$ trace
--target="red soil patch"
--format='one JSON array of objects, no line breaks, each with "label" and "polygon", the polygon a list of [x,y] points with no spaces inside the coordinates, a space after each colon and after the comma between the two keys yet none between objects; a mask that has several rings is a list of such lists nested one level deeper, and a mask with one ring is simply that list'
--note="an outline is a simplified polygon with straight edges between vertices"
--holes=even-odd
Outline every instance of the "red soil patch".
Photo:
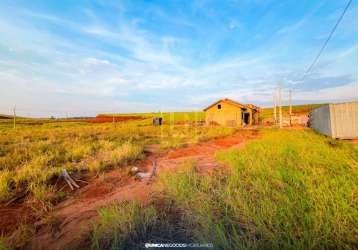
[{"label": "red soil patch", "polygon": [[31,208],[22,204],[14,204],[12,205],[6,206],[4,205],[0,206],[0,235],[5,235],[10,233],[16,230],[19,225],[24,224],[29,224],[34,223],[37,219],[33,216],[33,212]]},{"label": "red soil patch", "polygon": [[306,127],[302,125],[298,124],[294,124],[290,127],[288,127],[288,129],[299,130],[304,130]]},{"label": "red soil patch", "polygon": [[91,199],[103,196],[105,194],[107,194],[119,187],[126,185],[129,181],[130,177],[124,169],[117,169],[119,170],[112,171],[98,178],[94,179],[89,182],[92,183],[81,190],[80,189],[80,194],[81,198],[86,199]]},{"label": "red soil patch", "polygon": [[[59,249],[78,248],[86,239],[93,225],[98,217],[98,209],[115,202],[132,201],[137,201],[145,204],[149,201],[156,186],[156,181],[139,181],[127,174],[126,170],[120,169],[116,169],[93,180],[86,186],[77,191],[73,197],[57,205],[53,214],[57,218],[61,221],[56,234],[52,234],[51,225],[45,226],[39,230],[29,247],[33,249]],[[216,139],[194,145],[190,145],[186,148],[178,149],[163,154],[159,147],[153,146],[147,149],[149,156],[144,160],[135,164],[141,171],[151,172],[155,160],[157,167],[157,175],[164,171],[174,171],[183,167],[182,163],[190,159],[197,162],[196,168],[199,172],[206,173],[212,170],[221,169],[214,156],[217,150],[242,147],[246,141],[257,137],[257,131],[251,130],[242,130],[238,133],[224,138]]]},{"label": "red soil patch", "polygon": [[104,116],[100,115],[94,118],[84,119],[83,121],[91,123],[103,123],[118,122],[122,122],[134,120],[142,120],[146,118],[139,116],[113,116],[115,117],[108,116]]},{"label": "red soil patch", "polygon": [[358,148],[358,138],[354,138],[356,139],[346,139],[345,141],[351,144],[357,148]]},{"label": "red soil patch", "polygon": [[232,136],[221,138],[215,139],[208,142],[192,145],[188,146],[188,147],[175,150],[168,153],[167,158],[170,159],[177,159],[177,158],[193,156],[198,155],[204,155],[211,154],[217,150],[222,149],[229,148],[235,145],[242,143],[248,139],[256,137],[257,133],[255,130],[242,130],[241,132]]}]

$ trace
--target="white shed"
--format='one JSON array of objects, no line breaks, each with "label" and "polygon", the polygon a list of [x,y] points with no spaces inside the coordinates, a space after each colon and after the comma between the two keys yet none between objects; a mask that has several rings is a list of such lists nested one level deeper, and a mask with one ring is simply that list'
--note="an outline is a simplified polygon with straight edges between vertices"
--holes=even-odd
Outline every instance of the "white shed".
[{"label": "white shed", "polygon": [[310,112],[310,116],[309,121],[310,126],[318,132],[324,134],[333,138],[350,139],[358,138],[358,100],[353,102],[340,103],[332,104],[328,104],[315,109]]}]

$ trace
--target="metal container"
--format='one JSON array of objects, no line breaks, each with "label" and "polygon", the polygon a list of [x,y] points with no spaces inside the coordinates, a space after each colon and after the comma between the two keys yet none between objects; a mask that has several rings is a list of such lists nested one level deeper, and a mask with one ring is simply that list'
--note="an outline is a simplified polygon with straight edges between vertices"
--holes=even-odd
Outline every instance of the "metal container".
[{"label": "metal container", "polygon": [[311,127],[318,132],[325,135],[329,136],[333,138],[350,139],[354,139],[358,138],[358,100],[353,102],[340,103],[332,104],[328,104],[315,109],[310,112],[309,125]]},{"label": "metal container", "polygon": [[161,126],[162,124],[162,117],[155,117],[157,118],[153,118],[153,125],[156,126]]}]

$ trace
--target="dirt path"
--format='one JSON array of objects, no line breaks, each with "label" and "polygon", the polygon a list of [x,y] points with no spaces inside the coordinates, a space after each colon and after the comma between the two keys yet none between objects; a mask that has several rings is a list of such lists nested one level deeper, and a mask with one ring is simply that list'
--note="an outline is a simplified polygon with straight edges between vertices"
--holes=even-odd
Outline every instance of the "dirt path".
[{"label": "dirt path", "polygon": [[[90,231],[93,224],[98,217],[98,209],[114,202],[121,202],[127,200],[143,202],[148,201],[152,193],[155,182],[139,181],[129,176],[123,179],[123,170],[115,170],[104,174],[79,191],[78,194],[55,207],[54,216],[58,222],[42,228],[33,239],[30,248],[35,249],[59,249],[76,248],[83,240]],[[214,157],[216,150],[242,147],[247,141],[258,137],[258,130],[241,130],[240,132],[228,137],[213,140],[179,149],[169,151],[161,155],[157,152],[156,147],[153,147],[148,157],[137,165],[142,171],[151,171],[153,161],[157,162],[157,175],[163,170],[175,170],[182,166],[182,162],[192,159],[196,161],[198,170],[202,172],[206,172],[219,166]]]}]

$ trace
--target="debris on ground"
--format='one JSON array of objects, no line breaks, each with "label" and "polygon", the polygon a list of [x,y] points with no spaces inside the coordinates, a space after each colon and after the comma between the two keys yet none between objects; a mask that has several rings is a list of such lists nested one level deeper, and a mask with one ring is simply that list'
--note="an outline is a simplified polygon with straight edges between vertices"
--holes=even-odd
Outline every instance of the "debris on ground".
[{"label": "debris on ground", "polygon": [[75,190],[73,189],[75,188],[79,189],[80,188],[78,184],[73,180],[69,174],[66,169],[63,169],[62,174],[61,172],[60,178],[63,178],[67,183],[71,189],[71,190]]}]

